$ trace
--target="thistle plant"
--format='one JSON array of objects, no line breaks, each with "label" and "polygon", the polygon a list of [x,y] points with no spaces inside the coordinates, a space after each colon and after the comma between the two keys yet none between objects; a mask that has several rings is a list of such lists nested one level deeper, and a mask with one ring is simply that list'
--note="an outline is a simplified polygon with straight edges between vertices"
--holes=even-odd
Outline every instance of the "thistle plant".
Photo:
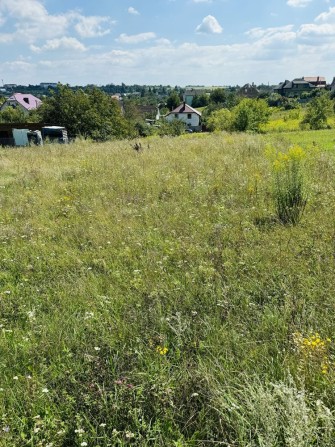
[{"label": "thistle plant", "polygon": [[296,225],[300,220],[303,214],[307,201],[307,195],[305,189],[305,185],[302,166],[305,153],[300,146],[295,145],[290,148],[287,153],[279,152],[273,162],[274,188],[273,192],[274,196],[277,218],[284,224],[289,224]]}]

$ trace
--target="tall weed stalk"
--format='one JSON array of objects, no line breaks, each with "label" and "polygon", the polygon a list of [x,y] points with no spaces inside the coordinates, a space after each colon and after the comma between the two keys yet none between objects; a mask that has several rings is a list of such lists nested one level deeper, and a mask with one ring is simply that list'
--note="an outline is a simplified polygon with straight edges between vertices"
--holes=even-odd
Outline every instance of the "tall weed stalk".
[{"label": "tall weed stalk", "polygon": [[297,146],[292,146],[286,154],[279,152],[273,163],[274,183],[274,188],[273,192],[277,216],[280,222],[284,224],[290,224],[294,225],[298,224],[303,214],[307,202],[307,198],[304,175],[303,174],[303,160],[305,157],[305,153],[301,147]]}]

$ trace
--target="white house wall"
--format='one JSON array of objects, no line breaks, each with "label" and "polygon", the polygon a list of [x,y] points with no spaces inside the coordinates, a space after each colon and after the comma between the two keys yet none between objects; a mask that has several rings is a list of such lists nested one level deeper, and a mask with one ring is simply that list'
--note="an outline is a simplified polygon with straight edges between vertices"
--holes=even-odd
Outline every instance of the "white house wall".
[{"label": "white house wall", "polygon": [[166,118],[167,121],[171,122],[176,119],[177,119],[183,122],[189,127],[198,127],[200,124],[200,116],[194,113],[191,113],[191,118],[187,118],[189,114],[185,113],[180,113],[178,114],[169,114]]}]

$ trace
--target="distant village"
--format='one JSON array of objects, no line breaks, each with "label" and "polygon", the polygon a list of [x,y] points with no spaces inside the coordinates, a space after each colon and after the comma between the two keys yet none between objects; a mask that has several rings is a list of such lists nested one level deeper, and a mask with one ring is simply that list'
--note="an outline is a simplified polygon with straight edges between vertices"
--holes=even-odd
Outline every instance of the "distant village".
[{"label": "distant village", "polygon": [[[122,115],[129,115],[129,110],[148,125],[156,125],[162,119],[169,123],[179,120],[186,126],[186,131],[194,132],[205,130],[201,109],[208,106],[215,92],[223,91],[237,98],[260,99],[266,99],[269,105],[276,106],[284,104],[289,105],[294,101],[303,103],[323,91],[335,92],[335,76],[329,84],[324,76],[305,76],[291,80],[285,80],[276,85],[271,85],[248,83],[242,86],[188,86],[184,87],[156,85],[151,86],[143,85],[120,85],[110,84],[103,86],[66,86],[74,92],[85,89],[97,88],[116,102],[120,109]],[[38,85],[31,85],[3,84],[0,90],[0,144],[25,145],[32,139],[36,142],[42,142],[46,135],[53,136],[60,142],[68,142],[65,125],[60,126],[56,122],[43,127],[41,123],[23,123],[28,120],[21,117],[31,117],[33,112],[37,110],[47,98],[55,92],[60,84],[53,82],[43,82]],[[13,119],[8,119],[4,112],[9,109],[20,113],[20,123],[12,123]],[[175,101],[169,102],[172,97]],[[20,127],[21,132],[16,128]]]}]

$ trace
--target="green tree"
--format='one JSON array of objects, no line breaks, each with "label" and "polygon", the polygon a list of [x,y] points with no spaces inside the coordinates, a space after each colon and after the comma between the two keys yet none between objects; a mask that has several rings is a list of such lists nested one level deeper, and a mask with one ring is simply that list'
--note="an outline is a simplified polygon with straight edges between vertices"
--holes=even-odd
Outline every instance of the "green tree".
[{"label": "green tree", "polygon": [[208,118],[206,124],[207,127],[209,131],[220,131],[227,130],[227,131],[231,130],[232,122],[232,114],[228,109],[222,108],[224,109],[217,110],[212,113]]},{"label": "green tree", "polygon": [[242,131],[259,131],[261,124],[267,123],[271,112],[266,101],[262,99],[250,99],[246,98],[241,101],[233,110],[233,115],[232,126],[233,130]]},{"label": "green tree", "polygon": [[170,111],[174,109],[180,104],[181,100],[179,95],[174,89],[170,94],[166,101],[166,104],[168,108]]},{"label": "green tree", "polygon": [[205,94],[200,94],[202,95],[197,95],[193,98],[192,103],[192,107],[204,107],[208,105],[209,103],[209,96]]},{"label": "green tree", "polygon": [[66,127],[70,137],[75,137],[80,135],[86,138],[103,141],[112,138],[121,138],[129,135],[130,131],[130,126],[122,115],[121,110],[116,100],[94,87],[84,91],[81,89],[74,91],[67,86],[59,84],[57,90],[53,92],[51,96],[45,99],[42,105],[38,110],[40,117],[43,122]]},{"label": "green tree", "polygon": [[2,111],[0,113],[0,122],[5,123],[23,123],[27,122],[27,115],[19,108],[7,107]]},{"label": "green tree", "polygon": [[221,104],[225,102],[227,96],[226,91],[225,89],[221,88],[217,88],[212,91],[210,95],[210,101],[215,104]]},{"label": "green tree", "polygon": [[314,98],[307,104],[305,117],[302,121],[302,124],[308,124],[311,129],[321,129],[327,126],[327,118],[333,113],[332,102],[328,94],[325,93],[321,95]]}]

